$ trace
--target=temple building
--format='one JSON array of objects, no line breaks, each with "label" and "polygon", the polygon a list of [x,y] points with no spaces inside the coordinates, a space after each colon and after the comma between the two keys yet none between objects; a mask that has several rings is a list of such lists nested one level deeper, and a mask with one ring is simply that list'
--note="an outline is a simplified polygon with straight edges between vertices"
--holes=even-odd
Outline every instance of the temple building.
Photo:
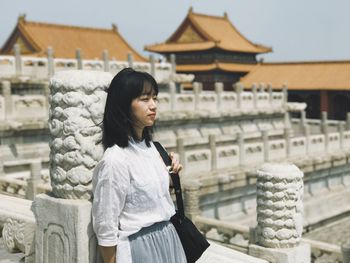
[{"label": "temple building", "polygon": [[231,90],[233,83],[237,82],[240,78],[248,73],[257,63],[256,55],[264,53],[271,52],[271,48],[261,45],[253,43],[243,36],[234,26],[230,21],[226,13],[222,17],[206,15],[194,13],[191,7],[186,17],[180,25],[175,31],[164,43],[149,45],[145,46],[145,50],[162,54],[169,60],[171,54],[176,54],[176,71],[179,73],[187,73],[195,75],[195,81],[202,82],[204,90],[214,89],[214,82],[223,82],[225,90]]},{"label": "temple building", "polygon": [[117,26],[113,24],[111,29],[102,29],[62,25],[27,21],[24,15],[18,18],[18,22],[10,36],[0,50],[0,55],[13,55],[14,51],[14,45],[19,44],[22,54],[31,56],[46,57],[48,47],[53,48],[54,57],[59,58],[76,58],[76,50],[80,48],[82,59],[100,59],[104,50],[107,50],[110,58],[117,60],[127,60],[128,54],[132,54],[134,61],[144,62],[148,61],[128,44],[126,40],[121,36],[117,29]]},{"label": "temple building", "polygon": [[328,117],[332,119],[338,119],[342,120],[346,119],[347,112],[350,112],[350,61],[313,61],[308,62],[293,62],[267,63],[259,64],[247,75],[240,80],[245,87],[249,88],[255,83],[263,83],[271,85],[273,89],[279,89],[283,85],[288,86],[288,100],[295,102],[307,102],[307,106],[306,113],[308,118],[319,118],[322,111],[328,112]]}]

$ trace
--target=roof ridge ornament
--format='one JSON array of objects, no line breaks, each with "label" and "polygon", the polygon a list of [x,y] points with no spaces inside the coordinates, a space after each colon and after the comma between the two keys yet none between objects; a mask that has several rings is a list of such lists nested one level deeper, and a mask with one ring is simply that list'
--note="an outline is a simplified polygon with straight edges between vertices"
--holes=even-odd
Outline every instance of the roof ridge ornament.
[{"label": "roof ridge ornament", "polygon": [[118,32],[118,26],[114,23],[112,23],[112,29],[114,32]]},{"label": "roof ridge ornament", "polygon": [[18,22],[25,22],[26,14],[24,13],[22,14],[20,14],[18,18]]},{"label": "roof ridge ornament", "polygon": [[194,7],[190,6],[188,13],[191,14],[193,13],[193,8]]}]

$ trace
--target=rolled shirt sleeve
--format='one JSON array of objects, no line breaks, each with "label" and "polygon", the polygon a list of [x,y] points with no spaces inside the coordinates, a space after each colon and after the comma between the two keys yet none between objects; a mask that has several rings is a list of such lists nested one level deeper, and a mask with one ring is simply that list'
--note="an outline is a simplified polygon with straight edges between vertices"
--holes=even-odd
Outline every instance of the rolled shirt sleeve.
[{"label": "rolled shirt sleeve", "polygon": [[94,195],[92,205],[92,216],[93,228],[97,238],[98,244],[102,246],[114,246],[118,244],[118,234],[119,216],[124,206],[127,193],[130,186],[130,179],[128,169],[124,161],[120,160],[119,161],[108,159],[104,159],[95,168],[93,176],[93,189]]}]

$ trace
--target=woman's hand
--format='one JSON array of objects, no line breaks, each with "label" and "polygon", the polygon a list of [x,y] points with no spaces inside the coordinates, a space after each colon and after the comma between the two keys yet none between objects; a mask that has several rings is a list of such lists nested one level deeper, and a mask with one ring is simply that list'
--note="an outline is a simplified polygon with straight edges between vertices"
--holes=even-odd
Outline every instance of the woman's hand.
[{"label": "woman's hand", "polygon": [[182,169],[183,168],[181,164],[179,162],[179,160],[178,160],[173,152],[172,151],[169,155],[169,157],[170,157],[172,161],[171,165],[170,172],[177,173],[179,173]]}]

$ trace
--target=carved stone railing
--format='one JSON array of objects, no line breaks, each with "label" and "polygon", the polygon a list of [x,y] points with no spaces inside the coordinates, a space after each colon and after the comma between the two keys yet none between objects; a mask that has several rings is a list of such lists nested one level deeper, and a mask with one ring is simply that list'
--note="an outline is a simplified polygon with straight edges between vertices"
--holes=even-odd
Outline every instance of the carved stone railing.
[{"label": "carved stone railing", "polygon": [[239,251],[246,253],[248,252],[249,234],[249,227],[244,226],[240,225],[230,222],[225,222],[225,221],[208,218],[201,216],[197,216],[192,219],[200,230],[207,238],[217,242],[219,242],[226,246],[230,247]]},{"label": "carved stone railing", "polygon": [[48,160],[42,159],[25,159],[27,160],[6,161],[2,164],[3,166],[3,175],[0,175],[0,192],[16,197],[29,199],[33,199],[36,194],[42,193],[46,193],[51,191],[50,180],[48,173],[46,174],[44,168],[43,170],[43,165],[47,165]]},{"label": "carved stone railing", "polygon": [[2,237],[6,248],[10,253],[20,252],[24,253],[26,263],[30,263],[34,262],[35,244],[35,220],[31,207],[32,202],[28,200],[12,197],[0,194],[0,229],[2,229]]},{"label": "carved stone railing", "polygon": [[[215,241],[220,243],[226,246],[245,253],[248,253],[249,240],[250,236],[249,231],[249,227],[244,226],[230,222],[226,222],[221,220],[214,219],[201,216],[196,216],[193,220],[200,231],[205,234],[207,239]],[[302,237],[301,242],[309,244],[311,247],[311,262],[314,263],[339,263],[343,262],[342,259],[341,249],[339,246],[309,239],[303,238]]]},{"label": "carved stone railing", "polygon": [[[144,71],[151,73],[153,73],[158,82],[164,82],[169,81],[172,77],[171,63],[161,62],[163,63],[155,63],[153,59],[149,62],[135,62],[131,59],[128,61],[107,60],[88,60],[74,59],[52,58],[44,58],[24,56],[19,58],[20,64],[16,66],[16,61],[15,56],[0,56],[0,78],[18,77],[25,78],[30,78],[34,80],[48,80],[54,72],[69,70],[79,69],[80,65],[82,70],[108,71],[115,74],[124,68],[132,66],[135,70]],[[193,77],[179,74],[181,75],[176,77],[179,80],[192,81]]]}]

